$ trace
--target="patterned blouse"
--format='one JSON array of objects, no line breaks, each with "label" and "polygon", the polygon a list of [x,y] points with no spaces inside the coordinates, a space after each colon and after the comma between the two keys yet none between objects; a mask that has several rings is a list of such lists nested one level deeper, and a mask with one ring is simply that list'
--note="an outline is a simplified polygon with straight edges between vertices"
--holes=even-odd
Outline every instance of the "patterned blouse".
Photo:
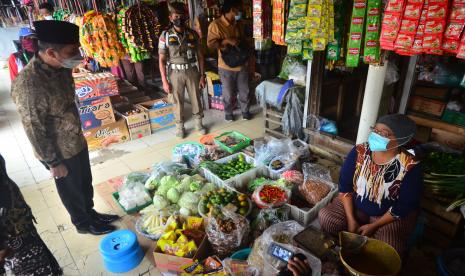
[{"label": "patterned blouse", "polygon": [[394,216],[405,217],[413,210],[418,208],[422,190],[422,173],[421,168],[412,155],[405,151],[401,151],[394,159],[387,163],[381,165],[377,164],[372,160],[371,151],[367,143],[358,145],[351,150],[341,170],[341,175],[339,185],[340,192],[355,192],[354,203],[356,208],[370,216],[381,216],[389,210]]}]

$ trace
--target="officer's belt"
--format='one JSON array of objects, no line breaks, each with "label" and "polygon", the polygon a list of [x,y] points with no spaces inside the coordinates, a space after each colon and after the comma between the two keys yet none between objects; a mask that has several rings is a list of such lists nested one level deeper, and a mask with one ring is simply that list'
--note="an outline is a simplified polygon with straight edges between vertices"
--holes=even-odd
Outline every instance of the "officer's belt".
[{"label": "officer's belt", "polygon": [[188,63],[186,64],[169,64],[169,67],[174,70],[186,70],[190,68],[196,67],[198,65],[195,63]]}]

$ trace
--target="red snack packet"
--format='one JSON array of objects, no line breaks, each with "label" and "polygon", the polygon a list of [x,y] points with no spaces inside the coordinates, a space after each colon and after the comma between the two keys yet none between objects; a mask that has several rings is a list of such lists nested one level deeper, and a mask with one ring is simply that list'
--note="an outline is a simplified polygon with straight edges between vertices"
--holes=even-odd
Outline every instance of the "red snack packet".
[{"label": "red snack packet", "polygon": [[435,49],[440,49],[440,48],[442,44],[442,37],[438,35],[425,35],[423,38],[423,46],[424,50],[428,51],[428,52]]},{"label": "red snack packet", "polygon": [[416,20],[420,18],[422,11],[422,9],[423,3],[416,3],[414,4],[408,3],[404,11],[403,19],[409,19]]},{"label": "red snack packet", "polygon": [[387,5],[386,8],[385,12],[395,12],[400,13],[403,11],[404,1],[402,0],[390,0]]},{"label": "red snack packet", "polygon": [[443,21],[438,21],[435,20],[431,21],[427,21],[425,25],[424,33],[427,34],[436,34],[441,35],[444,31],[445,26],[445,22]]},{"label": "red snack packet", "polygon": [[465,6],[452,5],[454,6],[452,7],[449,19],[452,22],[461,22],[465,21]]},{"label": "red snack packet", "polygon": [[442,49],[445,51],[457,54],[459,49],[460,43],[458,40],[450,39],[444,39],[442,45]]},{"label": "red snack packet", "polygon": [[456,57],[458,58],[465,59],[465,43],[461,43],[459,47],[459,49]]},{"label": "red snack packet", "polygon": [[388,13],[384,15],[383,22],[383,28],[385,28],[398,29],[401,24],[401,16],[398,14]]},{"label": "red snack packet", "polygon": [[401,32],[405,34],[415,34],[417,30],[417,28],[418,20],[403,19],[402,22],[401,26],[400,31]]},{"label": "red snack packet", "polygon": [[431,5],[431,3],[430,3],[427,14],[427,19],[430,20],[436,20],[434,19],[440,20],[444,20],[446,16],[447,8],[447,3],[445,4],[435,4]]},{"label": "red snack packet", "polygon": [[396,40],[395,43],[395,47],[396,49],[401,48],[407,49],[411,48],[412,45],[414,41],[414,34],[402,34],[402,33],[398,35]]},{"label": "red snack packet", "polygon": [[452,23],[449,23],[445,31],[444,36],[445,38],[450,39],[459,40],[462,32],[465,25],[465,23],[456,23],[450,22]]}]

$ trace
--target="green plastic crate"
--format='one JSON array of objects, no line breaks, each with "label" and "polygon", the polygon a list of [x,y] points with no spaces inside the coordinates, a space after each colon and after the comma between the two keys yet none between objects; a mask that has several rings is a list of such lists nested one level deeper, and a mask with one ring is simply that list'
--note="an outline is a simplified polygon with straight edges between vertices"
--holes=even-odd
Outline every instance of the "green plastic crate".
[{"label": "green plastic crate", "polygon": [[[226,132],[221,134],[221,135],[214,138],[214,142],[221,148],[231,154],[235,153],[249,146],[251,142],[251,139],[243,134],[236,131],[232,131],[230,132]],[[220,139],[225,136],[229,136],[239,140],[244,140],[232,147],[230,147],[220,141]]]},{"label": "green plastic crate", "polygon": [[113,198],[115,202],[119,205],[122,210],[128,214],[131,214],[136,213],[152,204],[152,201],[150,201],[143,205],[127,210],[119,203],[119,192],[114,192],[112,195]]},{"label": "green plastic crate", "polygon": [[446,122],[449,123],[456,125],[463,126],[465,126],[465,113],[449,110],[446,109],[441,119]]}]

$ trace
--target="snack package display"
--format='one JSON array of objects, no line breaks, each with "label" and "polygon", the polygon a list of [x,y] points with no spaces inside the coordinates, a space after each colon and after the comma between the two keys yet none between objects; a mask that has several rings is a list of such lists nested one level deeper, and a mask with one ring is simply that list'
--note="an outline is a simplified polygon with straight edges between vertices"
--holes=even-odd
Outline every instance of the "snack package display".
[{"label": "snack package display", "polygon": [[348,51],[346,58],[346,67],[356,67],[358,66],[362,43],[363,29],[364,24],[365,20],[366,6],[366,0],[355,0],[353,5],[351,21],[349,34],[349,38],[347,46]]},{"label": "snack package display", "polygon": [[286,9],[286,5],[284,0],[273,0],[272,5],[273,6],[272,15],[273,20],[272,21],[272,39],[275,44],[280,45],[286,45],[285,42],[285,30],[284,28],[286,19],[285,17]]},{"label": "snack package display", "polygon": [[389,0],[385,10],[382,26],[380,38],[380,45],[382,49],[389,50],[394,50],[394,43],[397,37],[398,32],[400,28],[403,9],[406,1],[404,0]]},{"label": "snack package display", "polygon": [[341,0],[334,0],[334,5],[333,9],[334,13],[334,41],[330,41],[327,47],[327,52],[326,59],[332,61],[336,61],[340,59],[342,51],[341,50],[344,33],[345,18],[347,7],[347,1]]},{"label": "snack package display", "polygon": [[224,257],[229,255],[242,245],[245,237],[247,237],[250,229],[249,224],[246,218],[226,208],[222,208],[217,216],[209,217],[207,222],[206,233],[215,253],[220,257]]},{"label": "snack package display", "polygon": [[364,56],[363,58],[365,63],[378,63],[380,58],[379,35],[380,31],[381,15],[381,0],[368,0],[367,5],[367,14],[365,34],[364,47]]},{"label": "snack package display", "polygon": [[311,48],[304,48],[305,59],[307,60],[311,59],[310,54],[310,50],[315,51],[323,51],[326,49],[326,45],[330,42],[334,42],[334,4],[333,0],[322,0],[320,1],[310,1],[307,6],[307,10],[305,27],[303,39],[310,40],[312,44]]},{"label": "snack package display", "polygon": [[461,3],[461,1],[453,1],[451,7],[451,11],[448,20],[446,28],[444,34],[444,38],[441,49],[449,53],[456,54],[459,58],[459,51],[461,43],[460,41],[460,37],[463,31],[465,24],[465,3]]}]

